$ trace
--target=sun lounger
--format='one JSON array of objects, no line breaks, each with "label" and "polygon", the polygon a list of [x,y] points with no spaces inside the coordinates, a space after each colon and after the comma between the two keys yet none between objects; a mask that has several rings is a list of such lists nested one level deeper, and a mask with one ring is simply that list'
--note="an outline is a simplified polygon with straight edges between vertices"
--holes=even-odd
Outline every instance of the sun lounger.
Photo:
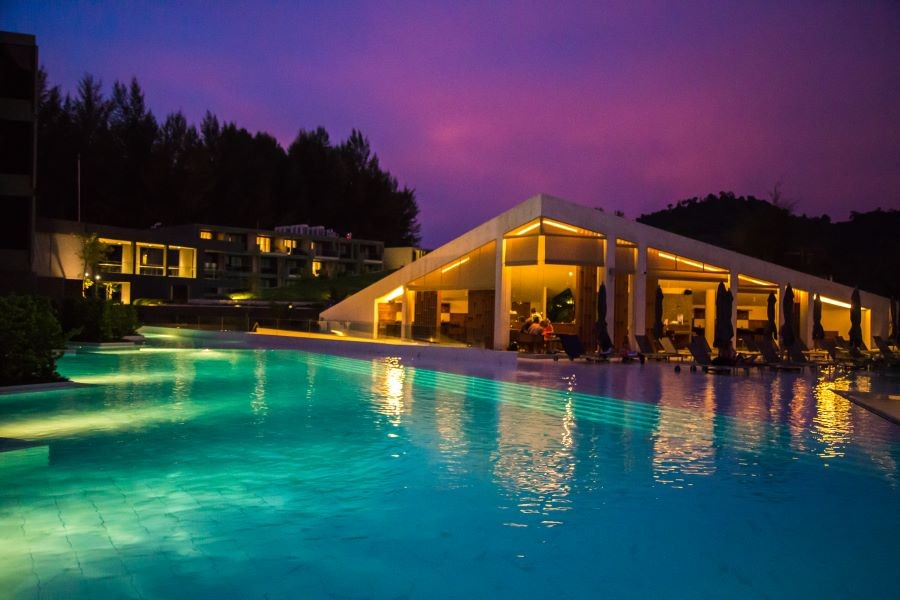
[{"label": "sun lounger", "polygon": [[688,345],[688,349],[694,360],[695,365],[691,367],[693,371],[698,365],[704,372],[711,373],[726,374],[734,372],[736,368],[745,368],[745,365],[719,365],[715,364],[705,345],[699,336],[694,336]]},{"label": "sun lounger", "polygon": [[668,361],[670,357],[667,353],[657,351],[652,345],[649,339],[644,335],[635,335],[635,339],[638,345],[639,350],[646,358],[656,360],[663,360]]},{"label": "sun lounger", "polygon": [[588,362],[607,362],[610,353],[605,353],[595,354],[597,353],[586,354],[581,341],[577,335],[571,334],[558,334],[559,339],[565,353],[571,362],[578,358],[582,358]]},{"label": "sun lounger", "polygon": [[805,365],[805,360],[801,363],[783,360],[774,346],[774,342],[770,339],[761,338],[757,340],[757,344],[763,358],[765,365],[772,369],[790,371],[801,371]]},{"label": "sun lounger", "polygon": [[676,358],[679,360],[685,360],[691,358],[691,354],[688,350],[687,352],[682,352],[677,349],[671,339],[665,336],[660,338],[659,342],[663,349],[664,354],[670,358]]}]

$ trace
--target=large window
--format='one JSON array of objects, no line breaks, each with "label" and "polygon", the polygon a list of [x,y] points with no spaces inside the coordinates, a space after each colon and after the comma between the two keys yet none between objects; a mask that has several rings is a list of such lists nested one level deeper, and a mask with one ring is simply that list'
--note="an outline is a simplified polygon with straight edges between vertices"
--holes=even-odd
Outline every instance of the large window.
[{"label": "large window", "polygon": [[172,277],[195,278],[195,269],[196,253],[196,249],[176,246],[168,246],[168,275]]},{"label": "large window", "polygon": [[138,274],[143,275],[165,276],[165,249],[164,245],[144,243],[137,243],[138,269]]}]

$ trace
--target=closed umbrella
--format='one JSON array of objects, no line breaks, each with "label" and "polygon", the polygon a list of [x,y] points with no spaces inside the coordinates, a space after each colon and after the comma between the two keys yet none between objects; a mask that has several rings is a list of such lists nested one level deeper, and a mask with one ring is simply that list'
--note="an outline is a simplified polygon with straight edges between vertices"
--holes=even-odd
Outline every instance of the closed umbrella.
[{"label": "closed umbrella", "polygon": [[604,282],[601,282],[597,298],[597,320],[595,326],[595,330],[599,347],[602,352],[608,352],[612,347],[612,343],[608,331],[608,327],[606,319],[607,313],[607,306],[606,287]]},{"label": "closed umbrella", "polygon": [[731,319],[733,297],[731,293],[725,288],[724,283],[720,282],[716,294],[716,311],[714,335],[714,345],[719,351],[719,356],[731,357],[731,340],[734,335],[734,331]]},{"label": "closed umbrella", "polygon": [[767,299],[767,316],[768,322],[766,328],[766,333],[769,337],[774,339],[777,338],[776,307],[777,300],[774,292],[771,291]]},{"label": "closed umbrella", "polygon": [[891,321],[894,327],[894,344],[900,347],[900,299],[894,298],[891,302]]},{"label": "closed umbrella", "polygon": [[660,286],[658,285],[656,290],[655,301],[655,318],[653,326],[653,335],[658,340],[663,337],[663,325],[662,321],[663,301],[663,292]]},{"label": "closed umbrella", "polygon": [[787,284],[783,299],[783,322],[781,330],[782,348],[786,350],[794,345],[795,339],[793,321],[794,294],[791,285]]},{"label": "closed umbrella", "polygon": [[813,325],[812,338],[816,341],[824,339],[825,336],[823,327],[821,322],[822,316],[822,302],[820,297],[817,293],[814,297],[813,312]]},{"label": "closed umbrella", "polygon": [[854,288],[851,297],[850,317],[851,325],[848,336],[850,345],[853,348],[859,349],[863,345],[861,323],[861,302],[858,288]]}]

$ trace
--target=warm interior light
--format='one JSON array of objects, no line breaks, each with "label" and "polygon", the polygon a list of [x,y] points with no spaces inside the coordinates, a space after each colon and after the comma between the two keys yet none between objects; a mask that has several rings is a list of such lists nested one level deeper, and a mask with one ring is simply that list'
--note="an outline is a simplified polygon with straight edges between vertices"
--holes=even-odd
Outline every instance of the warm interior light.
[{"label": "warm interior light", "polygon": [[823,296],[820,295],[819,297],[821,301],[825,304],[836,306],[849,309],[851,306],[850,304]]},{"label": "warm interior light", "polygon": [[739,274],[738,276],[739,280],[746,281],[758,285],[764,286],[775,287],[776,284],[753,278],[745,275]]},{"label": "warm interior light", "polygon": [[544,219],[543,222],[547,225],[570,232],[577,233],[578,229],[549,219]]},{"label": "warm interior light", "polygon": [[522,235],[531,231],[539,227],[540,226],[540,222],[538,221],[528,226],[517,232],[516,233],[515,235]]},{"label": "warm interior light", "polygon": [[451,270],[456,268],[470,260],[469,257],[465,257],[446,267],[442,269],[441,273],[445,273]]},{"label": "warm interior light", "polygon": [[671,260],[708,271],[719,272],[725,271],[724,269],[716,267],[703,263],[682,257],[659,251],[657,255],[661,258]]},{"label": "warm interior light", "polygon": [[403,286],[400,286],[392,291],[383,298],[383,302],[389,302],[402,295],[403,291]]},{"label": "warm interior light", "polygon": [[341,337],[345,336],[345,333],[341,331],[332,329],[330,332],[335,335]]}]

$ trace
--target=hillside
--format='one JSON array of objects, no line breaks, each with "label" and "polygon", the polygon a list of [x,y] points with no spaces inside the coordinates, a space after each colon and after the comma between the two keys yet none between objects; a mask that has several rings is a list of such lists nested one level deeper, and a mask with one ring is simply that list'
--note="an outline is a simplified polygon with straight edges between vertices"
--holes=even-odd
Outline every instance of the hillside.
[{"label": "hillside", "polygon": [[879,210],[863,213],[852,212],[848,221],[832,222],[827,215],[816,217],[794,215],[790,205],[722,192],[717,196],[711,194],[703,198],[693,198],[682,200],[664,210],[642,215],[636,220],[646,224],[782,265],[890,297],[900,297],[900,210]]}]

